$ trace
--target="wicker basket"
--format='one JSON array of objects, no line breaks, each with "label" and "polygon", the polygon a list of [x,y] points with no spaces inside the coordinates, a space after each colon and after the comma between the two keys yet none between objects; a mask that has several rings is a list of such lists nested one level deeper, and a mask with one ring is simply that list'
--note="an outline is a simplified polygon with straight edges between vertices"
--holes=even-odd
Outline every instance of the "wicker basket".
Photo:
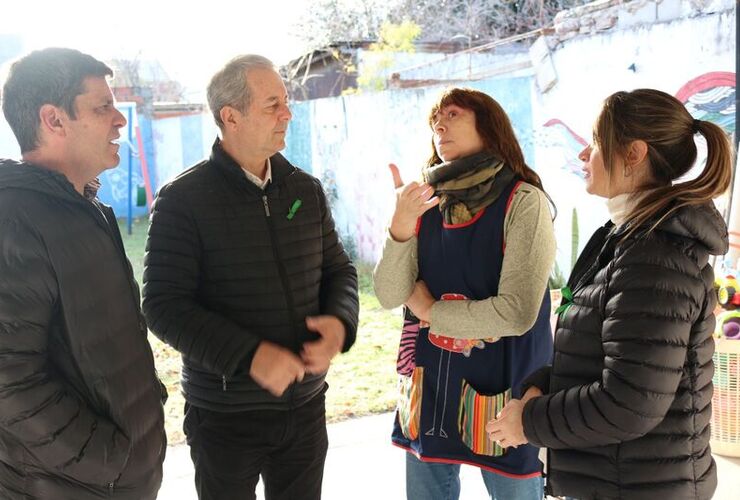
[{"label": "wicker basket", "polygon": [[712,412],[711,443],[712,452],[727,456],[740,457],[740,340],[731,340],[720,338],[716,340],[716,348],[713,358],[715,366],[715,371],[713,379],[714,391],[712,402],[713,407]]}]

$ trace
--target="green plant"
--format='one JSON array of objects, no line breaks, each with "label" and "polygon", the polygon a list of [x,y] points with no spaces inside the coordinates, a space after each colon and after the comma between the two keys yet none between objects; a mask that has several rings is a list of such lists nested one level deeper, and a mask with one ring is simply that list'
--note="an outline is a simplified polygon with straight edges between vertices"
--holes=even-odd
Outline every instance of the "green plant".
[{"label": "green plant", "polygon": [[556,261],[552,272],[548,280],[548,289],[559,289],[565,286],[566,281],[558,264]]},{"label": "green plant", "polygon": [[357,80],[359,89],[377,91],[385,89],[386,83],[384,72],[394,63],[394,54],[400,52],[412,53],[415,51],[414,42],[421,33],[421,28],[414,22],[406,20],[398,24],[384,22],[379,31],[379,41],[370,45],[369,52],[374,56],[373,61],[366,64]]}]

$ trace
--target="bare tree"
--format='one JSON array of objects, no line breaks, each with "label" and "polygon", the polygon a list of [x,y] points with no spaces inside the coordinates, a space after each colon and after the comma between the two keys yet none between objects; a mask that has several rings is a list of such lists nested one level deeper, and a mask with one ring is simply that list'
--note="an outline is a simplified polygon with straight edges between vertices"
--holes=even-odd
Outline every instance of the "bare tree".
[{"label": "bare tree", "polygon": [[397,4],[399,0],[317,0],[307,3],[306,10],[296,25],[296,29],[300,37],[313,48],[320,48],[335,42],[371,40],[376,39],[381,26],[387,19],[391,8]]},{"label": "bare tree", "polygon": [[422,27],[422,41],[448,41],[456,37],[465,39],[470,46],[530,31],[549,25],[557,12],[589,2],[586,0],[401,0],[400,4],[391,12],[391,16],[406,16]]},{"label": "bare tree", "polygon": [[413,21],[422,28],[420,41],[431,42],[447,42],[458,39],[463,46],[472,46],[526,32],[549,25],[557,12],[586,3],[590,0],[317,0],[308,4],[307,11],[298,25],[298,30],[313,48],[318,48],[332,42],[376,39],[384,21],[398,24],[405,20]]}]

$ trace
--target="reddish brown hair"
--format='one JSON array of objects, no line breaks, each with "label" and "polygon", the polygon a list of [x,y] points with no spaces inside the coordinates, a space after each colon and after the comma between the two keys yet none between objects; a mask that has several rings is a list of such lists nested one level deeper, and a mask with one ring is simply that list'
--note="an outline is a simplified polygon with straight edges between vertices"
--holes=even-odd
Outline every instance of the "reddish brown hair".
[{"label": "reddish brown hair", "polygon": [[[431,109],[428,120],[431,128],[439,110],[449,105],[455,105],[473,112],[475,116],[476,129],[482,140],[485,150],[501,159],[512,168],[515,174],[527,182],[543,190],[541,179],[525,162],[523,154],[508,116],[498,102],[488,95],[480,91],[468,88],[451,88],[443,92]],[[432,142],[432,150],[431,155],[427,161],[427,166],[431,166],[442,162]]]}]

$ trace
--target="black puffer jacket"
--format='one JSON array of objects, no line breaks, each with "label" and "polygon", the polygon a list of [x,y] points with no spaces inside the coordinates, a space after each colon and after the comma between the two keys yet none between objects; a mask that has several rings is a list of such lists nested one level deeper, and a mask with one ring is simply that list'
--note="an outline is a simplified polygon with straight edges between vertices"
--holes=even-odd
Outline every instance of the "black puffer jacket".
[{"label": "black puffer jacket", "polygon": [[64,176],[31,165],[0,160],[0,499],[76,500],[102,498],[139,500],[155,498],[161,482],[166,443],[163,426],[162,394],[139,305],[139,295],[111,209],[95,201],[89,201],[77,193]]},{"label": "black puffer jacket", "polygon": [[[298,353],[304,342],[318,338],[305,325],[305,316],[323,314],[338,316],[346,328],[345,351],[353,344],[357,328],[358,302],[356,272],[338,239],[324,193],[318,180],[291,165],[278,153],[271,158],[272,180],[263,191],[247,179],[242,169],[221,147],[217,140],[209,160],[199,163],[160,189],[152,214],[144,273],[144,312],[154,333],[183,354],[182,386],[187,400],[193,405],[217,411],[231,412],[255,409],[286,409],[299,406],[324,391],[324,375],[307,375],[301,383],[292,385],[281,397],[275,397],[255,383],[249,375],[252,357],[259,342],[268,340]],[[288,215],[297,199],[302,203],[289,220]]]},{"label": "black puffer jacket", "polygon": [[624,233],[608,225],[596,232],[579,259],[568,284],[574,293],[572,305],[559,317],[555,340],[555,352],[552,368],[537,372],[529,381],[549,394],[529,401],[524,410],[524,432],[532,444],[549,448],[549,484],[552,494],[572,496],[581,499],[710,499],[716,487],[716,471],[709,447],[714,342],[711,336],[715,324],[714,313],[713,271],[708,262],[710,254],[723,255],[728,247],[726,226],[713,205],[680,208],[646,237],[633,236],[622,242]]}]

